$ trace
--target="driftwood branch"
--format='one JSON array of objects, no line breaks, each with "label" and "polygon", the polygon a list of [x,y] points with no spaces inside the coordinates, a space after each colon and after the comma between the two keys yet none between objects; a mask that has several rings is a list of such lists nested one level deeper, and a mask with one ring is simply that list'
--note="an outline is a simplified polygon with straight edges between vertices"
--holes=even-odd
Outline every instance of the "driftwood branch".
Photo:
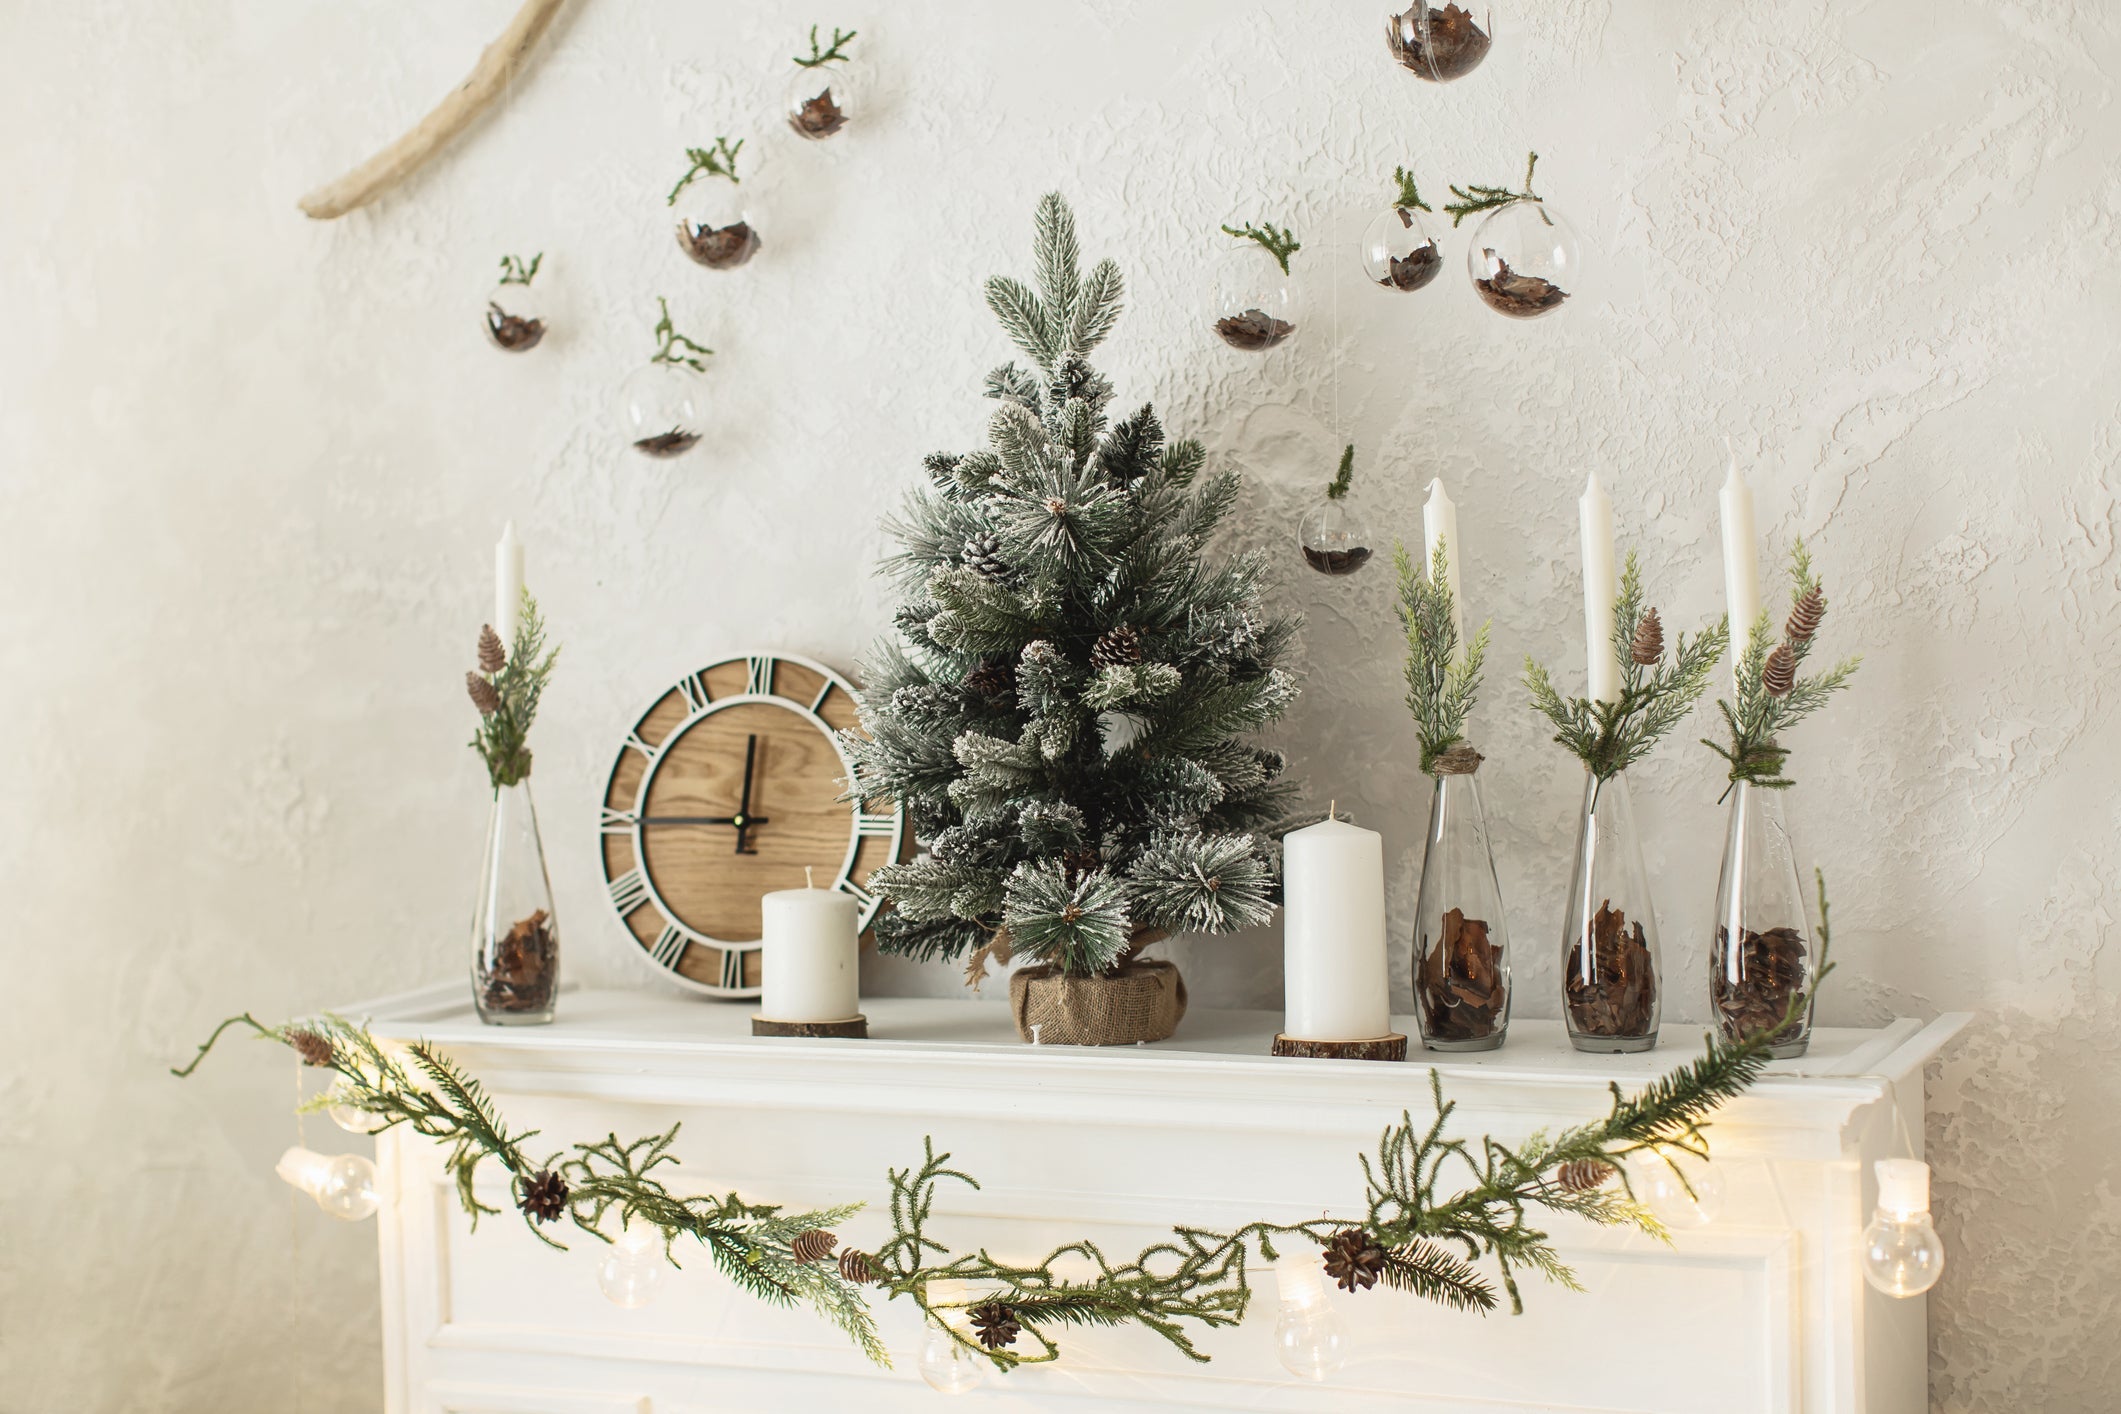
[{"label": "driftwood branch", "polygon": [[321,220],[334,219],[370,202],[414,172],[469,125],[500,94],[523,67],[566,0],[526,0],[505,31],[482,52],[472,72],[415,127],[352,171],[302,197],[300,207],[308,216]]}]

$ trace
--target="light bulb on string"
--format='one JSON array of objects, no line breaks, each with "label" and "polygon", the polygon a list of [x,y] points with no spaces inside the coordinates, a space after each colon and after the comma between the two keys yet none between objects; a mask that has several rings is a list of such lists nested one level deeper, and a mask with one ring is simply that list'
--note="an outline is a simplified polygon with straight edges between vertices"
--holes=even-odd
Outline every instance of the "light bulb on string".
[{"label": "light bulb on string", "polygon": [[969,1315],[963,1307],[950,1304],[964,1302],[969,1288],[962,1280],[931,1281],[926,1288],[926,1297],[933,1308],[951,1305],[950,1309],[931,1310],[917,1366],[924,1381],[936,1390],[949,1394],[964,1394],[977,1387],[983,1380],[985,1362],[976,1357],[957,1337],[969,1328]]},{"label": "light bulb on string", "polygon": [[596,1273],[600,1291],[615,1305],[628,1309],[637,1309],[649,1303],[664,1277],[666,1258],[662,1235],[651,1227],[628,1223],[599,1259]]},{"label": "light bulb on string", "polygon": [[1641,1150],[1628,1160],[1630,1185],[1635,1198],[1669,1229],[1705,1228],[1721,1215],[1726,1190],[1722,1175],[1712,1163],[1654,1150]]},{"label": "light bulb on string", "polygon": [[337,1127],[349,1133],[361,1135],[371,1135],[383,1128],[383,1117],[347,1102],[342,1091],[334,1090],[328,1097],[325,1113]]},{"label": "light bulb on string", "polygon": [[345,1221],[358,1221],[374,1215],[381,1203],[375,1166],[368,1158],[355,1154],[325,1155],[297,1145],[286,1150],[275,1167],[279,1177],[311,1196],[325,1213]]},{"label": "light bulb on string", "polygon": [[1875,1165],[1879,1191],[1876,1213],[1864,1232],[1864,1276],[1872,1288],[1901,1299],[1924,1294],[1938,1282],[1945,1263],[1944,1247],[1929,1214],[1930,1168],[1920,1159],[1879,1159]]},{"label": "light bulb on string", "polygon": [[1293,1374],[1312,1381],[1323,1381],[1343,1367],[1347,1357],[1344,1329],[1328,1298],[1321,1256],[1314,1252],[1280,1255],[1274,1265],[1279,1304],[1275,1333],[1276,1355],[1281,1364]]}]

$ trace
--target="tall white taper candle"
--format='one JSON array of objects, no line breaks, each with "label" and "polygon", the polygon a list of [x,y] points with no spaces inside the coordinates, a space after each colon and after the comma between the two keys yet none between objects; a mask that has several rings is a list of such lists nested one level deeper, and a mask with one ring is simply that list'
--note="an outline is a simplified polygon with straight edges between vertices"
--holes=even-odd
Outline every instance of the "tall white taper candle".
[{"label": "tall white taper candle", "polygon": [[1719,494],[1723,559],[1734,692],[1751,629],[1761,610],[1753,492],[1741,474],[1729,438],[1725,437],[1729,471]]},{"label": "tall white taper candle", "polygon": [[510,519],[495,547],[495,609],[492,623],[505,648],[513,652],[515,634],[520,618],[525,571],[524,547]]},{"label": "tall white taper candle", "polygon": [[1432,479],[1429,496],[1423,508],[1425,548],[1424,575],[1433,563],[1436,547],[1442,541],[1446,555],[1446,580],[1452,596],[1452,615],[1454,634],[1461,645],[1465,639],[1463,598],[1461,590],[1461,552],[1455,503],[1448,498],[1441,479]]},{"label": "tall white taper candle", "polygon": [[825,1022],[850,1020],[859,1013],[858,963],[859,927],[857,902],[847,893],[813,887],[768,893],[762,897],[762,991],[760,1016],[776,1022]]},{"label": "tall white taper candle", "polygon": [[1621,671],[1618,652],[1613,642],[1613,613],[1617,590],[1612,503],[1592,472],[1579,505],[1587,641],[1588,697],[1603,701],[1616,701],[1620,691]]},{"label": "tall white taper candle", "polygon": [[1285,1035],[1301,1040],[1348,1041],[1375,1039],[1390,1034],[1381,835],[1346,822],[1330,819],[1284,837]]}]

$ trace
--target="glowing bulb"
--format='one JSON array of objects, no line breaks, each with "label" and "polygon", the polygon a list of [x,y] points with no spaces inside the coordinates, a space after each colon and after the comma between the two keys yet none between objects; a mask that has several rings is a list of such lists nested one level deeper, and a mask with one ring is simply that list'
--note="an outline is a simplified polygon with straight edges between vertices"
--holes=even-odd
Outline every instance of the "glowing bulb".
[{"label": "glowing bulb", "polygon": [[952,1335],[953,1331],[961,1335],[970,1328],[970,1313],[958,1304],[965,1301],[971,1288],[962,1280],[936,1280],[927,1284],[925,1296],[932,1307],[949,1309],[931,1309],[929,1328],[918,1358],[918,1367],[923,1379],[936,1390],[950,1394],[963,1394],[977,1387],[983,1379],[985,1364]]},{"label": "glowing bulb", "polygon": [[1310,1253],[1285,1255],[1274,1262],[1280,1304],[1275,1334],[1277,1359],[1293,1374],[1314,1381],[1323,1381],[1340,1369],[1347,1360],[1343,1328],[1329,1301],[1320,1255]]},{"label": "glowing bulb", "polygon": [[345,1102],[340,1091],[336,1090],[328,1097],[333,1101],[326,1106],[326,1113],[336,1126],[349,1133],[367,1135],[375,1133],[382,1127],[383,1121],[382,1117]]},{"label": "glowing bulb", "polygon": [[324,1212],[343,1221],[358,1221],[374,1215],[381,1203],[374,1164],[364,1156],[349,1154],[329,1156],[298,1146],[287,1149],[276,1166],[276,1173],[292,1185],[312,1196]]},{"label": "glowing bulb", "polygon": [[1722,1212],[1725,1190],[1724,1178],[1713,1164],[1689,1158],[1682,1161],[1679,1157],[1654,1150],[1641,1150],[1629,1160],[1629,1179],[1635,1198],[1669,1229],[1701,1228],[1713,1223]]},{"label": "glowing bulb", "polygon": [[597,1282],[606,1299],[623,1308],[634,1309],[647,1305],[663,1278],[666,1263],[662,1236],[653,1228],[628,1224],[600,1258],[597,1268]]},{"label": "glowing bulb", "polygon": [[1879,1188],[1877,1211],[1864,1232],[1864,1275],[1871,1286],[1893,1297],[1913,1297],[1928,1291],[1939,1279],[1945,1263],[1944,1247],[1928,1213],[1930,1172],[1928,1164],[1915,1159],[1886,1159],[1875,1164]]}]

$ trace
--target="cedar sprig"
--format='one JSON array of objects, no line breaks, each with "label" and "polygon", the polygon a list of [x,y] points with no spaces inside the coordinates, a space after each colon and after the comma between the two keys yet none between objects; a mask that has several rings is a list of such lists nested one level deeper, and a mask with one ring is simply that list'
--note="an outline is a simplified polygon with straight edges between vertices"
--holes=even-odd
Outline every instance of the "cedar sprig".
[{"label": "cedar sprig", "polygon": [[1431,554],[1426,576],[1403,545],[1394,546],[1399,592],[1398,611],[1407,642],[1405,669],[1407,705],[1417,724],[1423,774],[1434,774],[1439,758],[1464,741],[1465,725],[1477,698],[1490,626],[1483,622],[1460,654],[1452,594],[1447,575],[1447,547],[1440,538]]},{"label": "cedar sprig", "polygon": [[686,148],[685,153],[690,165],[666,198],[666,205],[674,205],[680,195],[694,180],[703,176],[722,177],[734,184],[741,184],[736,172],[737,156],[745,141],[740,138],[733,146],[726,136],[717,136],[713,148]]},{"label": "cedar sprig", "polygon": [[1862,662],[1860,657],[1845,658],[1829,669],[1806,677],[1801,671],[1827,611],[1827,602],[1805,546],[1800,539],[1790,553],[1791,609],[1778,638],[1764,609],[1751,627],[1736,675],[1736,705],[1723,698],[1716,703],[1729,732],[1729,746],[1705,738],[1701,741],[1727,763],[1729,786],[1744,782],[1767,789],[1785,789],[1795,783],[1784,773],[1789,751],[1779,742],[1779,734],[1817,711],[1833,693],[1842,689]]},{"label": "cedar sprig", "polygon": [[1232,237],[1254,241],[1275,258],[1284,275],[1290,274],[1289,257],[1303,248],[1290,229],[1277,227],[1270,223],[1259,225],[1248,223],[1241,227],[1222,225],[1221,230]]},{"label": "cedar sprig", "polygon": [[[1542,199],[1534,192],[1532,183],[1538,157],[1537,152],[1529,152],[1522,192],[1502,187],[1473,184],[1463,188],[1453,184],[1449,189],[1459,200],[1445,205],[1444,211],[1452,216],[1454,229],[1468,216],[1522,202],[1542,203]],[[1553,219],[1546,217],[1542,204],[1541,214],[1550,226]]]},{"label": "cedar sprig", "polygon": [[500,284],[504,286],[514,284],[530,286],[541,266],[542,251],[534,255],[527,264],[515,255],[504,255],[500,260],[501,271]]},{"label": "cedar sprig", "polygon": [[1612,645],[1622,665],[1620,697],[1611,702],[1559,695],[1546,669],[1528,655],[1523,676],[1534,706],[1557,728],[1554,740],[1575,754],[1602,783],[1647,756],[1661,738],[1684,717],[1705,690],[1728,641],[1727,619],[1721,619],[1691,636],[1680,632],[1669,656],[1660,651],[1650,662],[1637,661],[1637,637],[1650,613],[1644,605],[1636,554],[1627,554],[1613,611]]},{"label": "cedar sprig", "polygon": [[1348,444],[1344,448],[1335,477],[1326,487],[1326,495],[1329,500],[1337,501],[1345,498],[1351,488],[1354,453],[1354,444]]},{"label": "cedar sprig", "polygon": [[525,589],[513,647],[504,655],[490,625],[484,627],[480,636],[479,667],[467,673],[467,690],[480,714],[479,725],[470,744],[486,763],[491,784],[497,789],[518,784],[530,774],[533,757],[526,743],[543,691],[560,651],[545,648],[545,628],[534,597]]},{"label": "cedar sprig", "polygon": [[1397,190],[1392,205],[1402,211],[1416,209],[1433,213],[1433,209],[1421,197],[1413,175],[1405,166],[1396,166],[1393,175]]},{"label": "cedar sprig", "polygon": [[842,31],[835,25],[830,45],[821,49],[818,37],[818,25],[810,27],[809,38],[811,52],[809,56],[794,55],[794,63],[805,69],[814,68],[831,62],[846,62],[850,56],[845,52],[845,46],[858,36],[856,31]]},{"label": "cedar sprig", "polygon": [[677,330],[670,316],[665,297],[658,296],[660,318],[653,331],[658,344],[656,352],[651,356],[650,363],[682,364],[700,373],[706,370],[705,357],[713,354],[715,350],[697,343]]}]

